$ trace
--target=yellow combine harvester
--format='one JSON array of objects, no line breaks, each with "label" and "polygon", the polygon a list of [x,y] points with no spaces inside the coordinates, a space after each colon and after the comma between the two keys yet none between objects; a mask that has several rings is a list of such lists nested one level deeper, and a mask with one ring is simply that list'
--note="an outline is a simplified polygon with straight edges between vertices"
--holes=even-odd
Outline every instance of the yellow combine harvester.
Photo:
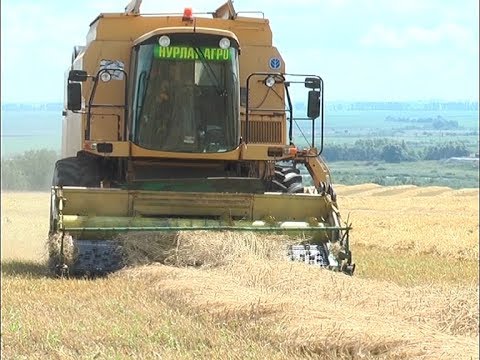
[{"label": "yellow combine harvester", "polygon": [[[133,0],[122,13],[102,13],[91,23],[85,46],[75,47],[70,68],[66,77],[66,100],[63,124],[62,159],[56,162],[53,179],[50,219],[50,237],[60,239],[60,246],[50,254],[50,262],[58,274],[113,272],[123,266],[120,244],[116,237],[124,232],[193,230],[275,232],[312,235],[307,242],[289,247],[289,258],[352,274],[354,270],[348,240],[350,227],[342,226],[328,169],[320,155],[323,145],[323,81],[319,76],[287,74],[282,56],[272,44],[272,35],[268,20],[263,15],[246,17],[236,12],[230,0],[212,13],[193,14],[189,7],[179,14],[140,14],[140,1]],[[293,87],[305,90],[308,107],[305,115],[295,118],[291,95]],[[310,145],[299,147],[293,141],[294,128],[301,119],[311,131]],[[65,260],[66,238],[74,242],[75,258],[69,264]],[[314,147],[316,121],[320,121],[321,149]],[[306,189],[300,169],[310,174],[314,186]]]}]

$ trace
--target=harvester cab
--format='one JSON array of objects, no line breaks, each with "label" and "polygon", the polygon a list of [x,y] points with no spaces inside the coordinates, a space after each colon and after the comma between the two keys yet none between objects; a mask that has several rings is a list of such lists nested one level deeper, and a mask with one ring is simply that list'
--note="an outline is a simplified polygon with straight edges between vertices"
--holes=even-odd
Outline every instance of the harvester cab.
[{"label": "harvester cab", "polygon": [[[287,74],[283,59],[273,44],[269,22],[263,17],[243,17],[229,1],[213,12],[195,15],[189,7],[183,13],[141,15],[139,1],[132,1],[121,14],[101,14],[91,23],[85,46],[75,47],[72,63],[67,73],[61,159],[55,164],[50,212],[51,266],[59,272],[82,273],[111,272],[123,266],[119,234],[131,232],[171,232],[187,230],[242,231],[307,234],[307,240],[289,247],[289,258],[352,274],[354,269],[349,248],[349,226],[342,224],[328,168],[322,158],[324,119],[324,82],[318,75]],[[306,107],[291,100],[303,88]],[[299,144],[294,137],[298,132],[302,137]],[[314,147],[319,137],[320,147]]]}]

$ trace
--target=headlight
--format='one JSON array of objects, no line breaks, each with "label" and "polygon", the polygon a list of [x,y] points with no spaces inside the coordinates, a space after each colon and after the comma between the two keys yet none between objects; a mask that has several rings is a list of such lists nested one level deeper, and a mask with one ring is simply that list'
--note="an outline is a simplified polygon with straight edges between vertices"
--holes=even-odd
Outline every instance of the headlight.
[{"label": "headlight", "polygon": [[268,76],[265,80],[265,85],[270,88],[274,86],[276,82],[274,77],[272,76]]},{"label": "headlight", "polygon": [[108,71],[104,71],[100,76],[101,81],[104,82],[109,82],[111,79],[111,75]]},{"label": "headlight", "polygon": [[229,39],[224,37],[225,38],[222,38],[219,42],[219,44],[220,48],[224,49],[228,49],[230,46],[230,41]]},{"label": "headlight", "polygon": [[163,47],[168,47],[170,44],[170,40],[169,36],[165,35],[164,35],[160,37],[158,41],[159,45]]}]

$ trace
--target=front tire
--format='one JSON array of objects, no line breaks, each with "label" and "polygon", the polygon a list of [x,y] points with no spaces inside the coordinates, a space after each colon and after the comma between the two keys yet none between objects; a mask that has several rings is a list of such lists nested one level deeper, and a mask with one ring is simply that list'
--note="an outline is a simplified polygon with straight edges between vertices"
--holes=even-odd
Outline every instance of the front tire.
[{"label": "front tire", "polygon": [[[99,187],[101,179],[100,173],[99,161],[94,158],[85,156],[81,157],[77,156],[78,157],[70,157],[58,160],[55,164],[54,173],[52,181],[52,186],[68,186],[91,187]],[[52,191],[50,203],[50,222],[49,233],[52,234],[56,231],[56,220],[57,206],[53,191]]]},{"label": "front tire", "polygon": [[97,159],[90,157],[80,157],[69,157],[57,161],[55,165],[54,174],[52,182],[52,186],[68,186],[91,187],[99,187],[101,179],[99,162]]},{"label": "front tire", "polygon": [[284,167],[276,166],[274,176],[272,183],[274,189],[283,193],[304,193],[303,179],[300,173],[299,169],[291,167]]}]

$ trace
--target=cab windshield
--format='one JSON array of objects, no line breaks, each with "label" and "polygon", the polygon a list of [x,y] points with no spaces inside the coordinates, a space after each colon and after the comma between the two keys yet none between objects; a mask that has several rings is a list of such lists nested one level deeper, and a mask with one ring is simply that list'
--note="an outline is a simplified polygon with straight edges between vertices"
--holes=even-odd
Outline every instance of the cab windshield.
[{"label": "cab windshield", "polygon": [[234,149],[238,145],[239,107],[237,50],[233,47],[223,49],[218,46],[220,37],[211,38],[203,34],[203,40],[182,34],[177,36],[170,36],[172,42],[167,46],[160,46],[158,40],[137,46],[133,51],[136,51],[133,111],[132,110],[134,143],[147,149],[176,152],[224,152]]}]

